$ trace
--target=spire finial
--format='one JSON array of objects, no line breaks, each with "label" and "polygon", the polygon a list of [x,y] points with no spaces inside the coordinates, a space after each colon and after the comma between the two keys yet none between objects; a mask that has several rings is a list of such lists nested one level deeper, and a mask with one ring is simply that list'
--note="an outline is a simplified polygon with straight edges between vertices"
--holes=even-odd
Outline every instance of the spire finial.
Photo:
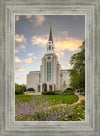
[{"label": "spire finial", "polygon": [[50,24],[50,29],[52,29],[52,24]]},{"label": "spire finial", "polygon": [[50,29],[49,40],[50,41],[53,43],[52,31],[52,24],[50,24]]}]

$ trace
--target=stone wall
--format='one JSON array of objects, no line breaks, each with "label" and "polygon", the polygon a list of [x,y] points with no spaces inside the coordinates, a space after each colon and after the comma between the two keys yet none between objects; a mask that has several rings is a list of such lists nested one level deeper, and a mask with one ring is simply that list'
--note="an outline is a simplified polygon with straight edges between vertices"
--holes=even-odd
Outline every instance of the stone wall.
[{"label": "stone wall", "polygon": [[61,90],[65,90],[66,88],[70,87],[70,78],[68,70],[61,70],[61,80],[60,81],[61,85],[60,83],[61,89]]},{"label": "stone wall", "polygon": [[37,92],[37,85],[41,84],[40,83],[40,71],[31,71],[27,76],[27,89],[30,88],[34,88]]}]

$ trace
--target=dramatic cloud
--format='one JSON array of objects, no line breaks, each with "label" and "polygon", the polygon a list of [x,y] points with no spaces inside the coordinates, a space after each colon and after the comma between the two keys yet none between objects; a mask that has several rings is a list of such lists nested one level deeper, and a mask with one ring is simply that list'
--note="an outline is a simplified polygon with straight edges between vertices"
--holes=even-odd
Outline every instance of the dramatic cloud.
[{"label": "dramatic cloud", "polygon": [[41,15],[26,15],[26,19],[28,19],[28,21],[32,23],[36,26],[41,26],[45,20],[45,16]]},{"label": "dramatic cloud", "polygon": [[35,21],[35,25],[39,26],[43,25],[42,24],[45,20],[45,16],[41,15],[36,15],[35,18],[34,23]]},{"label": "dramatic cloud", "polygon": [[82,39],[78,39],[71,37],[68,36],[68,32],[66,31],[62,31],[64,32],[60,32],[58,37],[55,37],[55,50],[59,52],[59,51],[63,51],[67,49],[67,50],[72,51],[80,50],[79,49],[79,48],[82,44],[83,40]]},{"label": "dramatic cloud", "polygon": [[64,41],[56,41],[55,44],[55,50],[58,51],[63,51],[67,49],[67,50],[72,51],[79,50],[79,48],[82,44],[83,40],[71,38],[68,38]]},{"label": "dramatic cloud", "polygon": [[[61,38],[59,35],[56,39],[55,37],[55,48],[56,52],[61,52],[65,50],[74,51],[79,50],[79,48],[82,44],[83,40],[81,39],[77,39],[69,37],[65,37],[61,39]],[[33,45],[37,45],[41,47],[46,47],[47,41],[48,43],[48,35],[44,35],[46,36],[33,36],[31,40],[32,44]],[[63,35],[67,35],[67,32],[64,32]],[[58,55],[63,56],[63,52],[62,54],[57,55],[60,56]]]},{"label": "dramatic cloud", "polygon": [[20,60],[16,55],[15,58],[15,62],[17,63],[22,62],[21,58]]},{"label": "dramatic cloud", "polygon": [[15,37],[15,41],[20,42],[26,43],[26,37],[25,39],[24,35],[20,35],[16,34]]},{"label": "dramatic cloud", "polygon": [[29,64],[32,64],[33,62],[32,58],[26,58],[24,61]]},{"label": "dramatic cloud", "polygon": [[33,46],[34,45],[38,45],[42,47],[45,47],[47,43],[47,39],[44,35],[43,37],[41,36],[33,36],[31,40]]},{"label": "dramatic cloud", "polygon": [[16,65],[15,70],[21,71],[25,71],[24,67],[22,66],[17,66]]},{"label": "dramatic cloud", "polygon": [[20,35],[16,34],[15,37],[15,53],[16,53],[20,52],[18,51],[22,49],[24,52],[26,47],[25,48],[26,41],[26,37],[25,39],[24,35]]},{"label": "dramatic cloud", "polygon": [[16,21],[19,21],[20,15],[16,15],[15,18]]},{"label": "dramatic cloud", "polygon": [[[26,19],[30,22],[34,24],[36,26],[41,26],[45,20],[46,20],[44,15],[25,15]],[[16,21],[19,21],[20,17],[24,15],[16,15],[15,18]]]}]

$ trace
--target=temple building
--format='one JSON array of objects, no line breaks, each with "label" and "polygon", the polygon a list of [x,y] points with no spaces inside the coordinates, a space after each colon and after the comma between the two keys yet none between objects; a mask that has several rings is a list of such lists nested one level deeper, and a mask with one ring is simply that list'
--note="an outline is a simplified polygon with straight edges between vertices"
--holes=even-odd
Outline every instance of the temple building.
[{"label": "temple building", "polygon": [[50,91],[59,90],[63,90],[69,87],[70,87],[70,78],[69,73],[67,69],[65,70],[62,69],[60,64],[59,63],[58,58],[55,51],[55,45],[53,40],[52,31],[52,24],[50,24],[50,30],[49,39],[47,45],[47,50],[42,59],[42,64],[40,66],[40,71],[30,71],[28,75],[27,76],[27,88],[34,88],[37,94],[41,94],[44,91]]}]

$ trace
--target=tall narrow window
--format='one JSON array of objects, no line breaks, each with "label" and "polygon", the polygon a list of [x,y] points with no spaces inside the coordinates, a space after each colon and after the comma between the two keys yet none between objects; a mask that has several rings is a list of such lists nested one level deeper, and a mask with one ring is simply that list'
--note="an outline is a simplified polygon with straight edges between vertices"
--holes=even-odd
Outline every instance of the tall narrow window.
[{"label": "tall narrow window", "polygon": [[49,45],[49,50],[51,50],[51,45]]},{"label": "tall narrow window", "polygon": [[51,62],[47,62],[47,81],[50,82],[51,80]]}]

